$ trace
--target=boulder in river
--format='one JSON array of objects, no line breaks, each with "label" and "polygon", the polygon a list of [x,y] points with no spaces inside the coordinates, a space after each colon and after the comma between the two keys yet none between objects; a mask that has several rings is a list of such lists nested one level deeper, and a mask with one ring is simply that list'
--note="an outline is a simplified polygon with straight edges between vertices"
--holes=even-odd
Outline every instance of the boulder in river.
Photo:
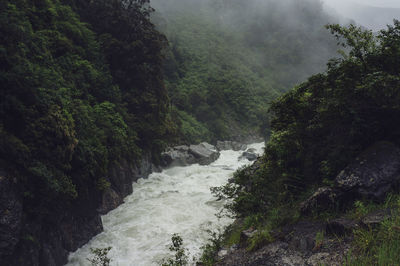
[{"label": "boulder in river", "polygon": [[197,145],[190,145],[189,149],[189,153],[193,155],[196,159],[196,163],[198,163],[201,165],[207,165],[213,162],[219,158],[220,154],[216,148],[216,147],[212,145],[205,142],[204,142]]},{"label": "boulder in river", "polygon": [[201,165],[206,165],[211,163],[218,159],[220,154],[216,148],[216,147],[210,144],[204,142],[197,145],[191,145],[189,146],[183,145],[170,148],[166,151],[161,154],[162,162],[163,166],[167,167],[170,166],[185,166],[197,163]]},{"label": "boulder in river", "polygon": [[247,149],[245,152],[243,152],[239,159],[243,159],[244,158],[250,161],[254,161],[258,158],[258,154],[256,153],[256,149],[252,148]]},{"label": "boulder in river", "polygon": [[186,166],[195,163],[195,159],[193,155],[189,153],[189,146],[187,146],[181,145],[183,146],[178,146],[170,148],[166,151],[161,154],[161,157],[163,166]]}]

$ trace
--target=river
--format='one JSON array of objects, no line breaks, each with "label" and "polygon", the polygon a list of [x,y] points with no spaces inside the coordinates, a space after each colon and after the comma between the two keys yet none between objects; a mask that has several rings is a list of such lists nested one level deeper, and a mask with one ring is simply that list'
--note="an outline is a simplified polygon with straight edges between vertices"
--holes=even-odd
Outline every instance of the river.
[{"label": "river", "polygon": [[[199,256],[201,252],[200,248],[205,244],[210,237],[208,230],[217,231],[222,229],[233,221],[226,217],[218,219],[216,215],[222,208],[224,203],[215,199],[209,188],[225,184],[237,168],[250,163],[247,159],[239,159],[242,151],[222,151],[218,160],[207,166],[194,165],[183,167],[175,167],[164,170],[160,173],[153,173],[146,179],[141,179],[133,185],[133,193],[125,198],[124,203],[117,208],[102,217],[104,231],[96,236],[85,245],[69,256],[68,266],[85,266],[91,263],[86,259],[93,257],[89,248],[97,248],[112,247],[108,255],[111,260],[111,265],[120,266],[145,266],[158,265],[163,258],[169,255],[168,247],[171,243],[171,234],[178,233],[183,239],[185,248],[187,248],[191,256]],[[255,148],[260,155],[265,143],[258,143],[247,146],[251,148]]]}]

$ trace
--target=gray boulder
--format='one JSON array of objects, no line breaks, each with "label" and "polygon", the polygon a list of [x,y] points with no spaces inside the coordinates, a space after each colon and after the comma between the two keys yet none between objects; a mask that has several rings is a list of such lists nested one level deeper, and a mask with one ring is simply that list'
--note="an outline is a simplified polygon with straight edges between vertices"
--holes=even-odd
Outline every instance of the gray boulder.
[{"label": "gray boulder", "polygon": [[162,153],[161,156],[162,165],[165,167],[174,166],[185,166],[197,163],[201,165],[206,165],[211,163],[218,159],[220,154],[216,148],[216,147],[210,144],[203,142],[202,144],[196,145],[185,146],[185,145],[173,147]]},{"label": "gray boulder", "polygon": [[162,165],[166,167],[169,166],[186,166],[195,163],[195,157],[191,154],[189,152],[189,146],[175,146],[177,147],[170,148],[166,151],[161,154],[161,157]]},{"label": "gray boulder", "polygon": [[250,161],[254,161],[258,158],[258,154],[256,153],[256,149],[252,148],[249,148],[249,149],[242,153],[242,154],[239,159],[246,159]]},{"label": "gray boulder", "polygon": [[195,159],[195,163],[199,163],[201,165],[207,165],[213,162],[219,158],[220,154],[216,148],[216,147],[212,145],[205,142],[202,143],[198,145],[190,145],[189,150],[189,154],[193,155]]},{"label": "gray boulder", "polygon": [[371,199],[377,201],[383,201],[388,193],[393,188],[398,186],[400,182],[400,148],[389,142],[378,142],[366,150],[348,166],[336,177],[334,186],[330,188],[319,188],[316,193],[300,205],[302,214],[308,214],[338,207],[348,206],[358,199],[365,198]]},{"label": "gray boulder", "polygon": [[336,177],[335,181],[336,187],[344,192],[356,194],[360,197],[364,197],[376,200],[383,200],[392,187],[398,183],[400,179],[400,149],[393,144],[388,142],[378,142],[365,151],[352,163],[347,167]]}]

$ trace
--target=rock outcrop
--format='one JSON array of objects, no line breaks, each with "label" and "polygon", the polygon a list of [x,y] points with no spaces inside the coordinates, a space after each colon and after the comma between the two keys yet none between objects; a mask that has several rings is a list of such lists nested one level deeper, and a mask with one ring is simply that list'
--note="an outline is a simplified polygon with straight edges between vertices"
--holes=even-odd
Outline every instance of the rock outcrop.
[{"label": "rock outcrop", "polygon": [[[390,142],[379,142],[370,147],[344,169],[336,178],[333,187],[321,187],[308,199],[300,205],[303,216],[299,222],[283,226],[280,230],[271,232],[273,241],[264,245],[254,252],[248,252],[246,249],[255,230],[242,231],[239,249],[234,250],[224,247],[225,252],[219,256],[220,261],[217,265],[299,265],[342,265],[350,249],[353,238],[353,230],[360,228],[374,228],[393,215],[391,209],[377,210],[357,219],[352,219],[346,216],[333,218],[327,221],[309,221],[307,215],[335,209],[341,209],[347,206],[353,206],[353,202],[358,199],[368,199],[381,202],[393,188],[398,188],[400,180],[400,149]],[[260,161],[256,161],[249,171],[257,171],[257,165]]]},{"label": "rock outcrop", "polygon": [[162,163],[164,167],[179,166],[185,166],[197,163],[201,165],[207,165],[213,162],[219,158],[220,154],[215,146],[212,145],[205,142],[196,145],[184,146],[177,146],[169,149],[161,154]]},{"label": "rock outcrop", "polygon": [[[228,250],[220,259],[218,265],[236,266],[283,265],[340,265],[345,257],[350,247],[350,238],[344,238],[339,241],[337,237],[325,235],[326,225],[321,222],[302,221],[292,225],[288,225],[282,228],[282,231],[278,233],[274,236],[275,240],[268,244],[253,252],[248,252],[244,246],[236,250]],[[321,239],[317,239],[317,234],[321,234]]]},{"label": "rock outcrop", "polygon": [[394,144],[387,142],[378,142],[366,150],[339,174],[335,179],[334,186],[329,188],[328,187],[320,188],[311,197],[301,204],[301,213],[306,214],[350,205],[354,200],[364,198],[370,199],[376,201],[380,201],[384,200],[387,194],[394,188],[399,186],[400,178],[400,149]]},{"label": "rock outcrop", "polygon": [[352,163],[341,172],[335,179],[335,185],[337,188],[345,193],[351,193],[374,200],[383,200],[388,192],[400,181],[400,149],[392,143],[386,142],[379,142],[374,145],[365,151]]}]

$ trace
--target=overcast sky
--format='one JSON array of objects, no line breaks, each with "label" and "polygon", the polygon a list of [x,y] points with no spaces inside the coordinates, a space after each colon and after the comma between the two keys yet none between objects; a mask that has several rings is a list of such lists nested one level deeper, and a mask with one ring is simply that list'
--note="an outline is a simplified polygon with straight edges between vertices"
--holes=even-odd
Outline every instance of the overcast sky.
[{"label": "overcast sky", "polygon": [[322,0],[331,6],[340,8],[346,5],[347,3],[352,2],[377,7],[379,7],[400,8],[400,0]]},{"label": "overcast sky", "polygon": [[329,11],[336,10],[332,11],[338,14],[344,18],[342,19],[352,19],[358,23],[362,25],[375,31],[385,28],[387,24],[392,24],[393,19],[395,18],[400,20],[400,0],[322,0],[326,5],[326,9]]}]

